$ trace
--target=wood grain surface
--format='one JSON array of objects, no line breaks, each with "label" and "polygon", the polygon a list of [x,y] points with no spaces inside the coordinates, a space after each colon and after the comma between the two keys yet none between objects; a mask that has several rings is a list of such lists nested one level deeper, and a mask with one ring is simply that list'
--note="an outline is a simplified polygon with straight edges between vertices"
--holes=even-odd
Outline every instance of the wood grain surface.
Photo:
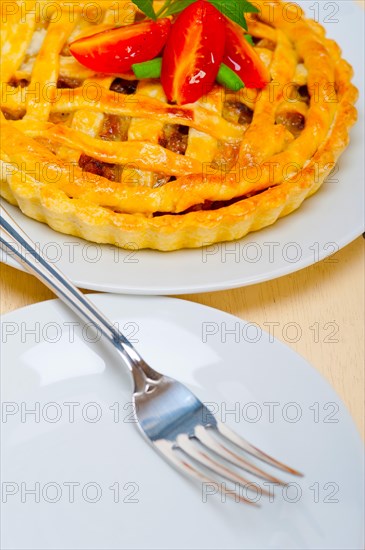
[{"label": "wood grain surface", "polygon": [[[248,321],[256,323],[264,330],[274,332],[274,336],[283,341],[307,359],[331,384],[346,404],[364,439],[364,320],[365,316],[364,295],[364,239],[360,237],[333,256],[301,271],[275,280],[239,289],[181,296],[181,298],[208,305],[233,314]],[[0,264],[0,301],[2,314],[33,303],[53,298],[53,294],[35,278],[8,266]]]}]

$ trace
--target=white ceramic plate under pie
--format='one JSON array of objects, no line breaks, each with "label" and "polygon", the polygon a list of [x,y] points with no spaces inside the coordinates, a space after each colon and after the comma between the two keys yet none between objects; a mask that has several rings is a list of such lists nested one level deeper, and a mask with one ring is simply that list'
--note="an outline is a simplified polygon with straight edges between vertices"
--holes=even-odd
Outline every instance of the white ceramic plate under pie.
[{"label": "white ceramic plate under pie", "polygon": [[[22,214],[17,208],[9,207],[9,211],[45,254],[61,268],[77,286],[89,289],[130,294],[178,294],[209,291],[244,286],[276,278],[306,267],[335,252],[352,241],[364,231],[364,115],[363,111],[364,95],[364,13],[359,3],[348,0],[337,0],[333,2],[316,2],[312,0],[303,0],[299,3],[310,17],[314,18],[326,28],[328,36],[335,39],[340,45],[344,56],[354,67],[354,84],[360,89],[360,98],[358,102],[359,120],[351,131],[351,143],[339,160],[338,166],[316,195],[309,199],[295,212],[262,231],[252,233],[239,241],[215,245],[205,249],[185,250],[166,253],[148,250],[125,251],[111,246],[101,246],[55,232],[45,225],[32,220]],[[3,261],[19,268],[13,259],[2,255]]]}]

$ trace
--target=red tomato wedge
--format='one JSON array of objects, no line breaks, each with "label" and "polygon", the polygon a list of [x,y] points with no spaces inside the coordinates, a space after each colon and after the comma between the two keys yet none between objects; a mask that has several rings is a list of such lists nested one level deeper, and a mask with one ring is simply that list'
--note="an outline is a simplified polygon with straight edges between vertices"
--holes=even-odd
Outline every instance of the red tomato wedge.
[{"label": "red tomato wedge", "polygon": [[268,70],[253,47],[246,40],[242,29],[239,25],[230,20],[226,19],[226,41],[223,62],[239,76],[247,88],[257,88],[261,89],[265,87],[270,80],[270,75]]},{"label": "red tomato wedge", "polygon": [[132,64],[150,60],[157,56],[161,51],[166,42],[171,25],[170,19],[164,18],[156,21],[149,20],[105,31],[79,39],[70,44],[70,50],[73,56],[83,65],[97,72],[108,73],[124,73],[131,69]]},{"label": "red tomato wedge", "polygon": [[168,100],[180,104],[184,104],[194,102],[208,92],[214,84],[224,52],[225,32],[225,25],[224,16],[211,4],[205,0],[198,0],[185,8],[177,18],[171,29],[163,54],[161,74],[162,85]]}]

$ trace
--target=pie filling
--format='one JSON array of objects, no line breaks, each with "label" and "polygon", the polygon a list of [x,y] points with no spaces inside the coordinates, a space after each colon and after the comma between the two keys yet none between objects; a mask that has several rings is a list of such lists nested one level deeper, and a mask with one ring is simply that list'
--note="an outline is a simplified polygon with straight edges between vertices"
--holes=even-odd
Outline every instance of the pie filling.
[{"label": "pie filling", "polygon": [[[290,96],[299,100],[299,109],[292,108],[286,111],[279,111],[274,122],[283,126],[296,138],[300,135],[305,126],[305,117],[302,113],[303,109],[308,109],[310,98],[307,87],[294,85]],[[188,145],[190,128],[182,124],[163,124],[158,137],[158,145],[179,155],[185,155]],[[124,165],[106,162],[82,152],[77,162],[83,172],[102,177],[114,182],[122,182]],[[222,103],[222,118],[229,122],[242,127],[243,134],[247,129],[253,120],[253,109],[237,99],[234,94],[223,92],[227,96]],[[105,141],[124,142],[128,141],[128,132],[132,117],[106,114],[104,118],[97,138]],[[232,199],[217,201],[208,200],[190,207],[180,214],[204,210],[216,210],[230,205],[260,193],[261,189]],[[216,171],[218,166],[226,172],[234,166],[237,159],[238,149],[230,148],[229,157],[225,159],[222,153],[225,143],[218,143],[215,155],[211,162],[212,171]],[[132,96],[136,93],[139,81],[116,77],[108,89],[118,94]],[[79,79],[65,76],[59,76],[57,83],[57,89],[78,89],[82,84]],[[57,112],[50,115],[49,120],[55,124],[66,124],[72,126],[72,114]],[[176,179],[176,176],[166,176],[156,173],[152,187],[158,187]],[[28,87],[31,83],[24,78],[18,81],[14,79],[9,84],[16,89]],[[4,117],[9,120],[22,120],[22,113],[14,114],[4,108]],[[270,50],[274,48],[275,44],[266,40],[256,39],[256,43],[262,47]],[[153,216],[162,216],[171,212],[155,212]],[[43,138],[35,138],[40,142],[44,142]],[[129,163],[126,170],[130,170]]]}]

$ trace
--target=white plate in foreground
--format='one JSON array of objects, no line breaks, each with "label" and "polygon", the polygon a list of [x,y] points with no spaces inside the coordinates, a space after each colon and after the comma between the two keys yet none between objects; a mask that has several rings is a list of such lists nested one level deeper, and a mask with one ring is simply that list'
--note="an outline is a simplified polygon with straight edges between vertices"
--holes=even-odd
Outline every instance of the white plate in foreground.
[{"label": "white plate in foreground", "polygon": [[360,438],[344,405],[325,380],[302,358],[285,346],[233,316],[191,302],[159,297],[125,297],[113,295],[95,295],[90,298],[130,336],[141,353],[153,366],[185,383],[203,400],[216,409],[218,417],[259,447],[305,473],[305,477],[287,479],[292,483],[285,489],[266,485],[276,494],[274,502],[258,495],[259,509],[228,500],[223,503],[212,487],[201,487],[183,476],[162,460],[144,440],[131,419],[131,385],[129,375],[100,342],[91,343],[92,331],[82,332],[80,322],[58,301],[49,301],[5,315],[2,327],[2,394],[3,406],[2,441],[2,548],[7,549],[227,549],[363,549],[363,458]]},{"label": "white plate in foreground", "polygon": [[[212,246],[206,249],[184,250],[168,253],[146,250],[129,252],[105,245],[97,245],[55,232],[48,227],[24,216],[18,209],[8,207],[11,213],[51,261],[55,261],[74,283],[83,288],[112,292],[135,294],[177,294],[208,291],[238,287],[273,279],[296,271],[310,265],[335,252],[364,232],[364,121],[362,106],[364,97],[364,13],[359,5],[349,0],[323,3],[310,1],[300,2],[309,17],[316,18],[327,30],[328,36],[337,40],[341,47],[345,58],[353,65],[355,73],[354,82],[361,94],[358,104],[359,120],[351,132],[351,144],[340,159],[337,172],[333,174],[316,195],[307,200],[298,211],[259,232],[252,233],[240,241]],[[3,256],[5,262],[18,267],[14,259]]]}]

